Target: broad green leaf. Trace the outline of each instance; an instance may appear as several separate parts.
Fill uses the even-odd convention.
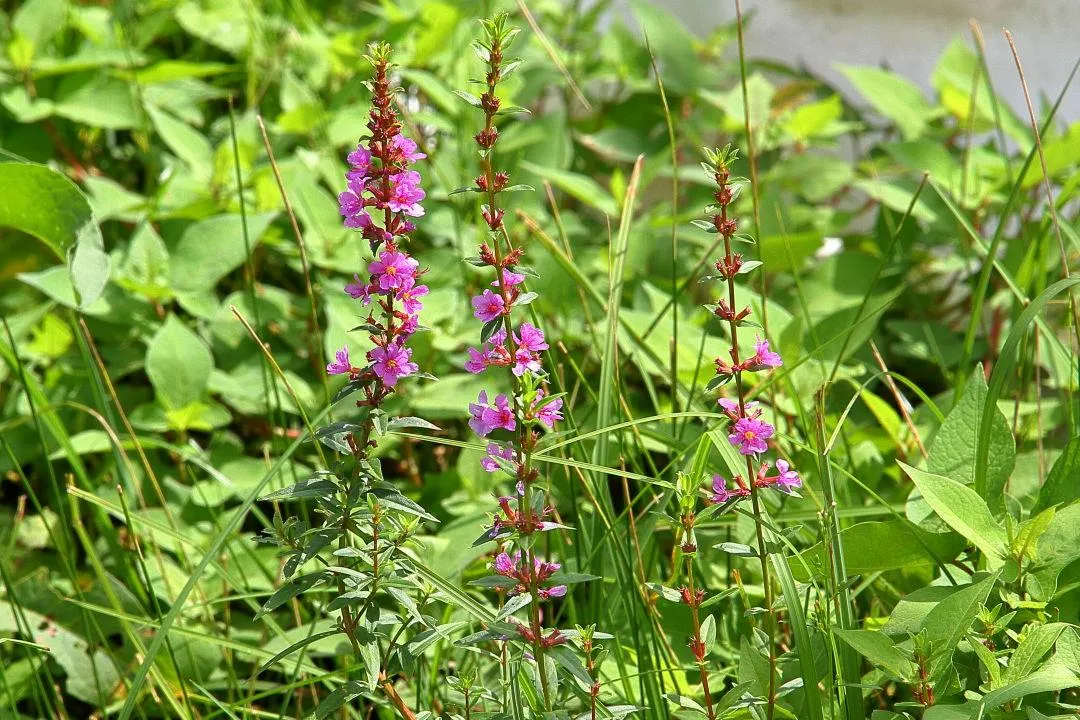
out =
[[[938,562],[947,562],[955,557],[963,547],[963,541],[948,533],[930,533],[905,520],[893,519],[884,521],[858,523],[842,530],[840,534],[842,542],[846,567],[850,575],[864,575],[872,573],[905,568],[932,567]],[[824,573],[828,563],[825,547],[820,543],[802,553],[802,557],[814,572]],[[792,569],[797,579],[804,582],[809,580],[801,563],[794,563]]]
[[[665,86],[675,93],[691,93],[707,83],[707,69],[699,60],[695,51],[696,39],[681,21],[657,3],[634,0],[631,4],[632,10],[656,57]]]
[[[12,16],[11,21],[12,29],[16,31],[31,42],[35,48],[42,48],[47,43],[59,32],[63,30],[69,8],[66,0],[29,0],[24,3],[13,5],[17,9]]]
[[[976,441],[980,419],[987,396],[987,385],[981,368],[976,367],[959,401],[949,413],[930,445],[927,467],[930,472],[947,477],[966,485],[973,485],[975,480]],[[1000,504],[1003,489],[1015,465],[1015,445],[1007,420],[999,411],[995,411],[991,431],[987,478],[987,504],[996,511]]]
[[[534,173],[583,203],[609,216],[614,217],[619,215],[618,207],[613,197],[593,179],[586,175],[540,166],[527,162],[522,162],[522,168],[528,171]]]
[[[967,634],[981,606],[986,600],[998,577],[997,572],[948,596],[935,606],[926,616],[921,626],[930,641],[933,654],[931,661],[931,681],[937,683],[951,665],[954,652],[959,641]]]
[[[229,214],[217,216],[194,223],[185,230],[176,247],[171,250],[170,285],[178,291],[194,291],[211,289],[225,276],[242,265],[246,257],[243,222],[241,216]],[[248,237],[252,250],[260,237],[274,217],[271,212],[257,215],[249,215],[247,219]]]
[[[911,139],[919,136],[924,132],[929,122],[941,113],[927,101],[922,92],[914,83],[894,73],[880,68],[866,67],[841,66],[840,70],[856,87],[872,106],[885,117],[893,121],[906,139]]]
[[[174,315],[170,315],[151,340],[146,355],[146,372],[157,395],[168,410],[178,410],[186,407],[201,399],[206,388],[213,365],[211,353],[202,340]]]
[[[1028,580],[1030,589],[1034,597],[1047,601],[1053,598],[1057,590],[1058,577],[1065,568],[1080,557],[1080,502],[1076,502],[1056,512],[1037,545],[1037,557]]]
[[[109,277],[110,261],[104,250],[103,239],[88,200],[74,183],[62,175],[44,166],[25,163],[0,163],[0,187],[4,187],[4,200],[0,204],[0,225],[13,228],[37,238],[60,258],[68,260],[71,279],[80,308],[85,309],[101,296]],[[9,246],[18,238],[0,239],[0,247]]]
[[[54,110],[55,114],[77,123],[97,128],[115,130],[139,128],[141,117],[133,96],[135,90],[125,81],[105,73],[96,72],[67,76],[62,80],[57,90]]]
[[[912,480],[924,499],[941,519],[985,554],[992,565],[1000,564],[1007,556],[1007,537],[1004,529],[997,523],[983,499],[972,489],[952,479],[917,469],[898,461],[899,465]]]
[[[1038,670],[1010,684],[986,694],[979,703],[981,709],[987,711],[995,709],[1006,703],[1012,702],[1031,694],[1056,691],[1080,686],[1080,673],[1059,662],[1051,661]]]
[[[1019,644],[1013,652],[1005,671],[1002,679],[1005,685],[1017,682],[1034,672],[1040,662],[1053,648],[1058,639],[1064,630],[1069,627],[1066,623],[1050,623],[1042,625],[1032,624],[1024,630]]]
[[[211,173],[213,152],[210,142],[199,132],[184,122],[163,111],[149,105],[146,109],[159,135],[172,152],[185,162],[196,176],[203,179],[208,179]]]
[[[1076,479],[1080,478],[1080,435],[1070,440],[1048,474],[1038,496],[1035,511],[1058,505],[1067,504],[1080,497],[1080,482]],[[993,444],[990,451],[993,453]]]
[[[880,631],[874,630],[854,630],[834,629],[833,633],[877,666],[884,668],[894,675],[903,680],[909,680],[914,677],[916,668],[914,663],[905,652],[896,647],[888,635]]]

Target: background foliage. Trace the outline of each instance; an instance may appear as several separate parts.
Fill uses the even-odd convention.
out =
[[[697,278],[716,255],[713,237],[690,224],[710,200],[698,148],[730,141],[744,149],[741,173],[755,181],[739,202],[765,272],[741,290],[785,358],[785,367],[752,391],[770,406],[785,451],[807,480],[803,497],[771,506],[792,574],[783,602],[807,620],[785,624],[789,713],[840,714],[840,698],[860,688],[877,719],[909,712],[934,720],[990,714],[1035,718],[1075,711],[1080,660],[1080,441],[1077,437],[1077,354],[1068,269],[1079,247],[1080,124],[1056,117],[1053,98],[1036,108],[1040,144],[1025,114],[998,102],[976,44],[959,37],[943,51],[926,96],[912,81],[878,68],[844,68],[859,94],[851,99],[799,70],[763,61],[739,62],[733,26],[699,38],[651,3],[635,3],[626,22],[606,7],[538,1],[516,16],[523,66],[503,87],[507,101],[532,113],[503,127],[499,148],[513,180],[538,189],[514,195],[512,232],[541,274],[534,311],[553,341],[552,362],[577,438],[560,438],[542,453],[565,531],[550,538],[569,571],[597,576],[556,605],[554,624],[594,623],[608,633],[603,699],[615,715],[644,707],[644,717],[697,713],[685,608],[658,599],[674,577],[673,529],[665,517],[675,470],[731,463],[704,386],[725,346],[720,328],[699,306],[710,300]],[[1,706],[4,717],[302,717],[347,677],[340,637],[324,636],[284,660],[275,654],[331,628],[314,596],[256,614],[280,583],[277,551],[253,541],[282,508],[253,498],[308,477],[321,463],[305,434],[337,389],[322,369],[359,320],[342,287],[365,263],[365,248],[340,223],[335,200],[346,152],[364,132],[368,41],[394,44],[406,129],[426,150],[427,209],[416,244],[431,291],[414,359],[441,379],[409,389],[396,412],[431,419],[439,433],[389,435],[380,448],[386,474],[434,516],[415,549],[430,575],[432,635],[403,693],[413,707],[461,714],[462,693],[443,675],[491,665],[454,643],[493,608],[491,595],[468,583],[485,574],[486,547],[471,547],[506,481],[479,468],[482,451],[465,433],[468,404],[483,386],[463,369],[465,345],[476,341],[468,300],[487,280],[462,261],[480,240],[478,203],[447,196],[477,174],[475,114],[453,93],[480,71],[468,46],[491,2],[175,2],[80,4],[59,0],[29,0],[4,11],[0,68],[0,312],[0,387]],[[761,670],[739,596],[762,594],[737,548],[754,530],[746,518],[724,514],[700,528],[698,568],[715,601],[710,657],[719,687],[754,691]],[[136,688],[130,681],[163,623],[169,641]],[[922,711],[919,683],[933,685],[940,706]],[[635,194],[628,183],[637,157],[643,158]],[[361,700],[340,712],[367,716]],[[829,575],[839,556],[849,577]],[[347,401],[328,412],[347,420]]]

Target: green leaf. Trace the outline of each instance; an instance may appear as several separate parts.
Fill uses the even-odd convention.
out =
[[[885,669],[900,679],[907,681],[914,677],[916,669],[915,663],[911,660],[907,654],[896,647],[887,634],[877,630],[854,630],[834,629],[833,633],[875,665]]]
[[[633,13],[646,36],[651,48],[657,59],[665,86],[675,93],[691,93],[703,86],[708,84],[706,66],[700,62],[695,51],[696,39],[686,26],[676,17],[657,3],[634,0],[631,5]]]
[[[358,681],[350,680],[321,699],[314,712],[307,717],[311,720],[322,720],[330,716],[347,703],[363,694],[365,690],[364,685]]]
[[[952,479],[914,468],[898,461],[899,465],[912,480],[925,500],[940,518],[984,553],[993,564],[1000,564],[1007,556],[1007,539],[1005,531],[995,520],[985,502],[974,490]]]
[[[212,289],[217,282],[241,265],[246,258],[243,223],[240,215],[229,214],[213,217],[192,224],[184,231],[177,245],[171,252],[170,285],[178,291],[194,291]],[[249,215],[247,219],[249,240],[252,249],[273,218],[273,212],[255,215]]]
[[[958,643],[967,634],[980,608],[984,604],[999,575],[994,573],[977,582],[951,594],[940,602],[926,615],[921,627],[930,641],[933,655],[931,662],[931,680],[936,684],[952,665],[952,658]]]
[[[387,424],[387,429],[391,430],[407,428],[417,428],[437,431],[441,429],[432,423],[419,417],[406,416],[392,418]]]
[[[1065,568],[1080,557],[1080,503],[1074,503],[1056,512],[1038,543],[1036,561],[1033,567],[1033,573],[1029,578],[1029,587],[1036,598],[1049,601],[1053,598],[1057,590],[1058,577]]]
[[[161,138],[173,153],[188,165],[194,174],[203,179],[209,179],[213,163],[213,152],[210,142],[200,133],[184,122],[163,111],[148,105],[146,110]]]
[[[946,417],[930,446],[927,467],[930,472],[947,477],[966,485],[973,485],[975,481],[975,463],[978,429],[987,395],[987,388],[982,369],[976,367],[959,401]],[[996,409],[991,426],[990,450],[987,469],[987,493],[985,498],[988,505],[995,509],[999,507],[1004,487],[1015,465],[1015,445],[1007,419]]]
[[[1041,489],[1035,507],[1035,512],[1052,506],[1067,504],[1080,497],[1080,483],[1076,482],[1080,475],[1080,436],[1071,439],[1049,472]],[[993,452],[993,443],[990,450]]]
[[[288,486],[259,498],[261,501],[272,500],[289,500],[316,497],[325,497],[333,494],[339,490],[338,484],[323,478],[310,478]]]
[[[924,132],[929,122],[939,115],[940,111],[928,102],[919,87],[907,79],[883,69],[870,67],[839,66],[841,71],[876,110],[895,123],[905,139],[911,139],[919,136]]]
[[[1058,639],[1069,625],[1065,623],[1050,623],[1042,625],[1030,624],[1022,634],[1020,643],[1013,652],[1005,671],[1002,680],[1006,685],[1020,681],[1035,671],[1040,662],[1053,648]]]
[[[145,363],[146,372],[157,396],[169,410],[179,410],[201,399],[206,388],[213,365],[211,353],[203,341],[172,313],[151,340],[147,351]]]
[[[529,593],[524,593],[510,597],[499,611],[495,619],[498,621],[510,616],[514,613],[530,604],[532,597]]]
[[[1040,669],[1010,684],[986,694],[979,703],[984,710],[993,710],[1006,703],[1012,702],[1030,694],[1056,691],[1080,686],[1080,675],[1074,670],[1059,662],[1050,661]],[[970,717],[976,717],[979,713],[975,713]]]
[[[850,575],[862,575],[891,570],[934,566],[938,561],[946,562],[954,558],[963,548],[963,542],[950,533],[930,533],[903,519],[859,523],[843,529],[840,534],[846,567]],[[803,553],[802,557],[814,572],[825,573],[828,561],[824,545],[819,543]],[[793,566],[793,572],[800,581],[807,582],[809,578],[801,564],[797,563]]]
[[[574,198],[606,215],[613,217],[619,215],[618,205],[615,200],[608,192],[589,176],[549,167],[539,166],[529,162],[522,162],[522,168],[548,181]]]
[[[109,278],[110,260],[104,249],[103,239],[88,200],[78,187],[66,177],[44,166],[25,163],[0,163],[0,187],[4,187],[4,200],[0,204],[0,226],[10,227],[37,238],[60,258],[68,260],[72,282],[80,308],[85,309],[100,297]],[[0,245],[18,242],[17,238],[0,239]]]

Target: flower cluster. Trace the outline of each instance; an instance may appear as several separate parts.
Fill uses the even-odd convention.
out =
[[[728,323],[731,338],[730,359],[719,358],[715,359],[716,377],[708,384],[711,390],[734,379],[736,390],[736,398],[719,398],[718,404],[731,421],[727,440],[747,459],[748,476],[756,488],[773,487],[790,494],[802,484],[798,474],[784,459],[776,460],[777,475],[769,475],[770,463],[762,462],[755,473],[754,463],[759,455],[766,453],[776,428],[761,418],[762,411],[756,402],[747,401],[744,374],[770,370],[783,366],[782,357],[770,348],[768,340],[758,336],[754,345],[754,353],[745,359],[740,356],[738,329],[749,323],[750,307],[737,309],[734,278],[752,269],[760,263],[744,263],[741,254],[732,251],[732,242],[750,240],[738,234],[738,222],[728,215],[729,207],[738,193],[738,186],[732,183],[730,164],[737,156],[737,151],[726,149],[715,151],[706,151],[709,163],[704,163],[716,184],[714,195],[715,204],[708,207],[710,221],[694,221],[701,227],[723,237],[725,253],[715,264],[718,277],[726,282],[727,297],[719,300],[713,309],[715,315]],[[731,489],[726,479],[717,474],[712,480],[712,502],[719,504],[749,496],[751,489],[741,475],[735,475]]]
[[[369,59],[374,68],[372,108],[367,126],[371,134],[366,143],[360,143],[347,157],[350,168],[345,176],[347,189],[338,196],[345,227],[359,229],[368,241],[373,257],[367,268],[368,278],[363,281],[357,273],[343,291],[366,306],[375,305],[381,312],[378,318],[370,311],[363,327],[368,330],[373,347],[366,353],[367,365],[359,368],[352,364],[347,347],[337,351],[335,359],[325,368],[330,375],[346,374],[364,386],[365,397],[359,404],[376,405],[389,394],[401,379],[420,372],[406,343],[419,327],[418,316],[429,288],[418,282],[421,274],[418,262],[400,244],[416,228],[410,219],[424,215],[420,173],[410,168],[413,163],[426,157],[412,140],[403,135],[393,105],[388,73],[390,65],[385,47],[375,47]]]
[[[474,317],[482,323],[479,347],[469,348],[465,369],[479,375],[493,368],[504,368],[512,391],[491,396],[485,389],[469,407],[469,425],[479,437],[487,439],[494,433],[509,433],[508,439],[489,440],[482,466],[487,471],[505,470],[516,480],[516,497],[502,497],[486,537],[502,544],[492,566],[496,574],[514,581],[512,593],[530,596],[528,625],[517,623],[520,637],[532,647],[533,657],[543,669],[543,651],[567,640],[557,629],[544,632],[539,603],[566,595],[566,586],[547,584],[560,565],[539,559],[530,535],[560,526],[547,519],[554,510],[544,505],[544,493],[532,489],[540,474],[532,465],[532,455],[542,432],[552,430],[562,418],[563,398],[548,392],[542,354],[550,347],[542,330],[529,322],[515,323],[512,312],[532,302],[538,296],[524,288],[525,278],[536,273],[521,266],[524,250],[513,247],[504,223],[504,210],[496,205],[501,194],[510,190],[508,173],[495,171],[491,157],[499,135],[494,121],[501,107],[495,87],[518,63],[504,65],[504,53],[517,31],[505,27],[505,15],[483,23],[487,36],[474,47],[487,64],[485,92],[471,102],[484,111],[484,127],[473,137],[480,149],[482,173],[468,189],[486,198],[481,213],[488,233],[476,256],[468,260],[473,266],[492,269],[494,279],[471,300]],[[545,674],[541,669],[545,709],[553,709]],[[514,544],[521,548],[511,554],[508,548]]]
[[[515,580],[517,584],[510,590],[511,594],[519,594],[528,591],[529,583],[534,581],[538,584],[547,582],[562,566],[558,563],[547,562],[534,557],[532,574],[529,573],[527,566],[523,566],[521,552],[517,551],[512,556],[505,552],[498,553],[491,567],[496,574]],[[556,586],[538,588],[537,593],[542,599],[547,599],[564,596],[567,589],[565,585],[554,585]]]

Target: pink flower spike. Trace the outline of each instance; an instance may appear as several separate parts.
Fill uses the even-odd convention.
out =
[[[384,348],[376,347],[370,353],[370,358],[373,362],[373,370],[386,386],[393,387],[399,379],[410,375],[418,371],[418,365],[410,361],[412,350],[393,343]]]
[[[494,293],[490,290],[485,290],[482,294],[473,298],[472,303],[474,310],[474,316],[484,322],[489,322],[499,316],[504,312],[505,305],[503,299],[500,295]]]
[[[743,417],[737,421],[728,437],[731,444],[738,449],[741,454],[746,455],[760,454],[767,450],[767,440],[773,436],[774,428],[760,419]]]
[[[505,552],[501,552],[496,557],[493,563],[493,570],[498,574],[506,576],[512,576],[516,570],[515,564],[512,558]]]
[[[782,491],[790,493],[803,484],[799,475],[795,470],[791,469],[789,463],[781,458],[776,461],[776,468],[779,474],[776,478],[776,484]]]
[[[351,363],[347,346],[336,352],[334,361],[327,364],[326,369],[327,374],[332,375],[347,374],[352,371]]]

